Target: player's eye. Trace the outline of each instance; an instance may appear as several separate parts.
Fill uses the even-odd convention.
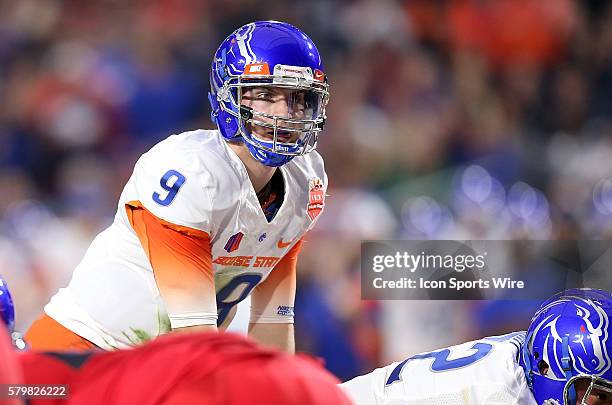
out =
[[[263,91],[256,92],[255,97],[255,98],[260,99],[267,99],[272,98],[272,94],[270,92],[264,91]]]
[[[255,88],[246,92],[243,96],[244,99],[251,100],[260,100],[272,102],[274,99],[274,94],[271,90],[264,88]]]

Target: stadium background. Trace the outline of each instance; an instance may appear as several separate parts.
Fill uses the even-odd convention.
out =
[[[612,3],[605,1],[534,0],[463,1],[389,0],[212,1],[194,0],[116,1],[0,1],[0,272],[10,284],[17,306],[18,328],[24,331],[58,287],[64,285],[94,235],[109,224],[116,209],[116,201],[137,157],[148,147],[172,133],[195,128],[212,128],[206,95],[211,54],[224,37],[240,25],[256,19],[279,19],[295,24],[311,36],[322,52],[332,87],[326,130],[318,143],[330,178],[326,213],[308,239],[300,261],[296,308],[297,348],[325,358],[327,367],[343,380],[409,354],[488,334],[526,327],[533,302],[361,301],[359,286],[359,251],[361,239],[612,239]]]

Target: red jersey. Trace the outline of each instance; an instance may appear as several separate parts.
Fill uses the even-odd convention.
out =
[[[0,384],[17,384],[21,383],[21,375],[15,355],[14,350],[9,340],[7,331],[3,323],[0,320]],[[3,397],[4,393],[1,393],[0,400],[0,405],[16,405],[21,402]]]
[[[302,405],[339,405],[351,403],[337,385],[339,381],[308,356],[291,356],[275,350],[264,348],[251,341],[240,336],[227,333],[205,333],[201,334],[173,334],[161,337],[150,343],[134,349],[111,352],[94,352],[67,354],[55,353],[25,353],[20,356],[26,384],[69,384],[70,404],[184,404],[195,403],[209,405],[275,404]],[[51,405],[50,400],[41,400],[40,404]]]

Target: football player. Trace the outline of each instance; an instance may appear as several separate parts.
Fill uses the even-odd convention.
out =
[[[110,352],[95,350],[72,352],[55,352],[15,351],[7,337],[6,325],[3,318],[0,322],[0,384],[67,385],[64,397],[29,397],[27,403],[31,405],[76,404],[175,404],[242,405],[266,403],[296,405],[349,405],[350,401],[339,387],[337,379],[312,359],[303,355],[291,356],[269,348],[264,348],[243,337],[228,333],[210,333],[176,334],[166,336],[132,350],[121,350]],[[17,405],[22,403],[21,397],[9,398],[0,385],[0,405]]]
[[[507,335],[490,337],[427,353],[419,354],[343,383],[343,387],[357,405],[391,404],[450,404],[583,405],[612,405],[612,292],[588,289],[566,290],[544,302],[533,318],[527,332],[515,332]]]
[[[317,362],[305,355],[292,356],[270,348],[265,348],[246,338],[229,333],[172,334],[131,350],[106,351],[98,349],[67,352],[16,351],[9,343],[7,326],[14,324],[13,307],[6,284],[0,282],[0,380],[0,384],[67,385],[66,397],[31,397],[26,399],[29,405],[78,404],[173,404],[244,405],[265,403],[295,405],[350,405],[350,401],[337,384],[338,380]],[[20,405],[25,398],[8,398],[0,385],[0,405]]]
[[[319,53],[310,38],[296,27],[283,22],[261,21],[245,25],[227,37],[215,53],[210,73],[211,88],[209,98],[217,130],[198,130],[170,136],[142,155],[121,195],[113,224],[95,238],[66,288],[61,289],[44,308],[44,314],[29,329],[25,338],[33,348],[46,350],[85,349],[96,346],[107,350],[132,346],[171,331],[198,331],[225,328],[231,320],[239,302],[251,295],[249,334],[258,340],[290,352],[294,351],[293,323],[297,257],[305,234],[313,227],[323,207],[327,180],[321,156],[314,150],[325,119],[325,107],[329,96],[327,80]]]
[[[168,404],[238,405],[261,404],[311,405],[350,405],[350,401],[337,384],[338,380],[310,357],[289,355],[270,348],[263,348],[247,338],[229,333],[195,333],[191,334],[171,334],[133,349],[108,352],[102,350],[73,352],[20,352],[18,356],[19,364],[23,372],[23,384],[39,384],[68,385],[68,403],[63,397],[55,400],[59,404]],[[53,401],[48,398],[29,398],[29,404],[53,405]]]

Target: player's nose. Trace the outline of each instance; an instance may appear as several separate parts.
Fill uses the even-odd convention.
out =
[[[276,102],[275,104],[274,102],[274,109],[273,114],[280,117],[287,118],[292,118],[290,113],[291,109],[289,103],[288,97],[284,97]]]

